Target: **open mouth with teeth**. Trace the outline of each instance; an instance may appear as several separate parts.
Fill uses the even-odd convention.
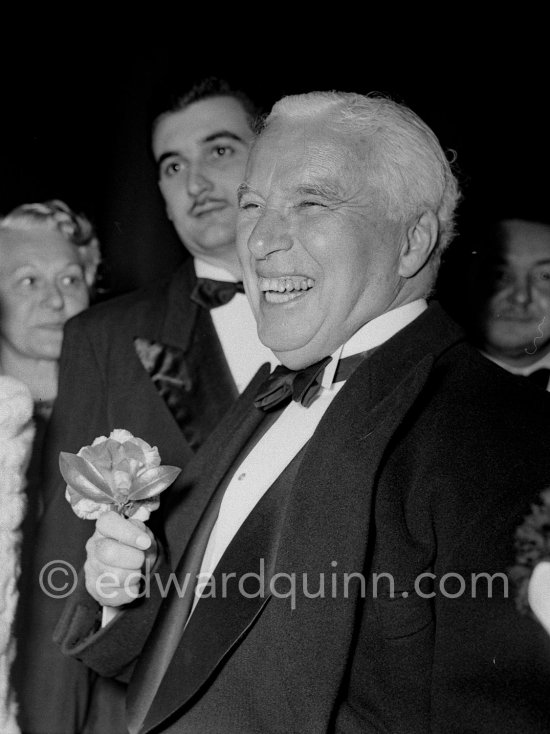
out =
[[[303,276],[288,275],[275,278],[259,277],[259,289],[264,295],[265,300],[269,303],[284,303],[293,300],[302,296],[314,286],[315,281],[309,277]]]

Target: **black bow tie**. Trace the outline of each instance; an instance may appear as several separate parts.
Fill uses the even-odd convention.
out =
[[[269,377],[261,386],[253,404],[266,412],[280,406],[291,399],[300,403],[305,407],[309,407],[320,390],[323,372],[332,358],[326,357],[321,360],[301,370],[292,370],[282,365],[278,365]],[[333,382],[345,381],[364,359],[367,353],[364,352],[339,360]]]
[[[550,376],[550,368],[541,368],[534,371],[525,376],[531,380],[537,385],[543,388],[543,389],[547,389]]]
[[[231,301],[236,293],[244,293],[244,288],[241,282],[238,283],[226,281],[220,281],[208,278],[197,278],[197,281],[190,295],[191,300],[203,307],[209,309],[224,305]]]

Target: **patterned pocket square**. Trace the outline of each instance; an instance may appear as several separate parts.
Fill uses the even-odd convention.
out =
[[[197,439],[195,435],[197,431],[193,429],[193,381],[190,374],[183,350],[146,339],[147,338],[135,337],[134,342],[136,352],[143,366],[150,376],[155,387],[178,425],[192,446],[196,443]]]
[[[188,369],[184,353],[181,349],[139,337],[135,337],[134,342],[136,352],[143,366],[150,376],[153,382],[161,394],[166,390],[174,389],[190,391],[192,387],[192,381]]]

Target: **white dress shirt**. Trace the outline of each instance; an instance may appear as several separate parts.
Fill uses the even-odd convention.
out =
[[[420,315],[428,307],[425,299],[419,299],[387,312],[367,323],[331,355],[333,359],[324,370],[320,391],[312,404],[307,408],[294,401],[289,404],[236,470],[224,494],[216,523],[211,532],[200,570],[193,609],[200,598],[200,589],[207,587],[208,580],[229,544],[259,500],[312,436],[328,407],[345,383],[333,381],[339,359],[372,349],[386,341]]]
[[[211,309],[210,313],[229,368],[240,395],[263,363],[269,362],[272,368],[280,363],[271,351],[261,343],[257,334],[257,326],[246,295],[238,292],[227,304]],[[195,259],[194,264],[197,277],[204,277],[222,281],[237,282],[236,278],[224,269],[205,262],[199,259]]]

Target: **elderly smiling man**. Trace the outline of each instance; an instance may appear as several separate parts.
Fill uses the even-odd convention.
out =
[[[550,730],[550,642],[535,620],[517,614],[505,571],[513,561],[513,530],[550,477],[550,406],[476,352],[436,303],[427,303],[441,251],[451,239],[458,188],[436,136],[411,110],[388,99],[344,93],[313,93],[279,100],[254,145],[239,193],[238,244],[246,288],[262,340],[283,363],[269,375],[262,369],[184,474],[184,486],[166,516],[166,544],[155,541],[149,529],[106,512],[88,546],[85,587],[69,603],[56,635],[64,650],[104,674],[129,679],[128,720],[129,732],[403,732],[541,732]],[[98,604],[123,610],[98,630]],[[117,584],[104,588],[105,571],[115,575]]]

